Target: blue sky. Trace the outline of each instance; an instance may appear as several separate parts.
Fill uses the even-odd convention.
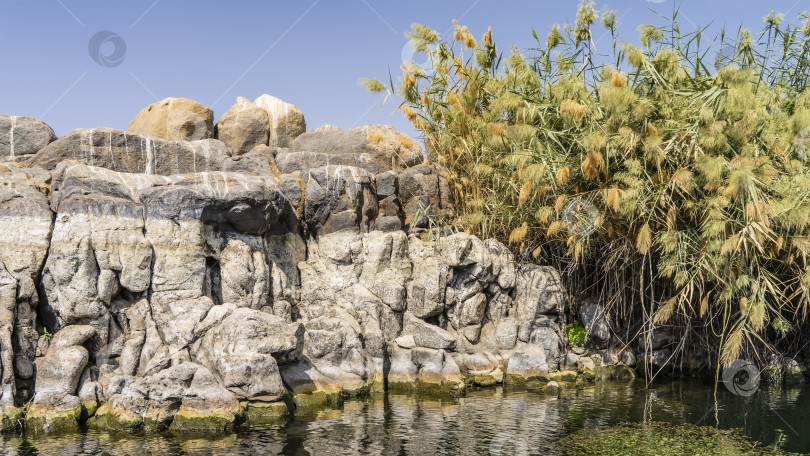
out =
[[[297,105],[305,114],[309,129],[328,123],[346,128],[371,123],[388,123],[410,133],[410,126],[395,109],[396,101],[380,106],[381,97],[369,95],[356,82],[362,76],[387,80],[389,70],[398,76],[400,62],[409,55],[403,32],[414,22],[424,23],[448,37],[454,17],[480,37],[489,25],[500,48],[533,46],[532,26],[544,37],[552,24],[575,20],[577,0],[426,1],[338,0],[263,1],[145,0],[5,0],[0,18],[0,62],[0,113],[42,118],[60,135],[73,129],[103,126],[125,129],[139,110],[153,102],[170,96],[192,98],[214,109],[216,120],[231,106],[238,95],[253,99],[265,92]],[[796,14],[810,9],[810,0],[729,0],[618,0],[596,2],[599,11],[607,4],[617,11],[626,38],[635,38],[637,25],[657,21],[653,9],[666,14],[680,4],[684,31],[711,23],[735,29],[741,23],[757,31],[771,7],[793,20]],[[126,43],[126,52],[118,66],[101,66],[92,59],[87,48],[92,36],[101,31],[112,31]],[[112,51],[112,43],[106,43],[102,53]]]

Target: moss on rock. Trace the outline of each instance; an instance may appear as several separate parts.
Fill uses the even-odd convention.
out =
[[[81,407],[77,407],[65,410],[55,410],[48,407],[38,407],[35,405],[29,408],[25,416],[26,428],[29,431],[35,433],[48,433],[75,432],[79,431],[79,419],[81,415]]]
[[[305,411],[310,411],[314,408],[321,408],[327,406],[329,399],[328,395],[321,391],[313,391],[313,392],[297,394],[293,396],[292,401],[295,406],[296,414]]]
[[[174,416],[168,430],[183,432],[225,432],[233,430],[238,417],[229,411],[202,412],[195,410],[191,410],[181,407],[179,411]]]
[[[117,413],[111,410],[107,403],[98,408],[93,416],[87,420],[88,427],[99,430],[132,433],[140,431],[144,425],[143,418],[137,415],[129,413]]]
[[[245,416],[247,420],[247,424],[252,426],[257,425],[279,424],[284,422],[289,418],[290,412],[289,407],[284,401],[267,403],[261,402],[253,402],[245,404]]]
[[[24,428],[26,419],[25,412],[22,408],[12,407],[7,407],[0,416],[0,432],[5,432],[15,430],[20,430]]]
[[[488,387],[490,386],[494,386],[497,382],[494,376],[490,375],[475,375],[473,379],[474,384],[480,386]]]
[[[577,373],[573,371],[567,370],[562,371],[554,372],[549,375],[550,380],[558,382],[572,383],[576,382],[577,378]]]

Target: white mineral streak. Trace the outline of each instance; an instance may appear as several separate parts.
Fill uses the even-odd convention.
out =
[[[11,116],[11,125],[9,135],[10,155],[13,159],[15,157],[14,144],[15,139],[14,138],[14,133],[16,120],[16,116]]]

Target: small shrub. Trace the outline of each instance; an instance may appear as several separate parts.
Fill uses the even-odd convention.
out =
[[[566,327],[568,338],[569,345],[575,347],[583,347],[586,339],[587,335],[585,328],[575,323],[569,323]]]

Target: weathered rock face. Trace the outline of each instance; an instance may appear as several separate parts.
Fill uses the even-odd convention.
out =
[[[19,168],[15,165],[0,165],[0,258],[0,348],[1,372],[0,381],[0,406],[5,407],[15,404],[15,394],[18,400],[29,400],[32,394],[30,386],[18,385],[17,379],[29,384],[36,372],[33,363],[37,345],[38,310],[40,274],[50,243],[54,215],[50,210],[47,196],[50,176],[47,172]]]
[[[23,116],[12,116],[0,114],[0,159],[4,160],[17,161],[29,155],[36,153],[48,144],[56,139],[54,132],[49,126],[39,120]]]
[[[197,102],[186,98],[167,98],[145,108],[133,119],[128,128],[129,133],[153,136],[172,141],[190,141],[206,139],[213,137],[213,111]]]
[[[98,428],[121,430],[227,430],[243,419],[262,421],[272,415],[342,397],[392,387],[458,394],[471,381],[481,384],[546,380],[565,354],[563,332],[569,298],[555,269],[517,263],[506,245],[461,233],[436,238],[424,237],[413,208],[416,200],[447,214],[453,203],[439,167],[418,165],[418,145],[409,160],[391,148],[386,157],[373,150],[375,169],[316,161],[276,167],[275,157],[308,154],[259,144],[237,158],[218,140],[172,142],[110,129],[75,130],[40,150],[23,165],[0,165],[0,405],[5,412],[33,397],[28,413],[32,429],[46,430],[75,428],[80,419]],[[336,154],[323,143],[326,149],[312,154],[364,155],[350,149]],[[323,133],[348,131],[323,128]]]
[[[92,166],[96,166],[122,172],[134,173],[168,175],[220,170],[223,162],[232,154],[222,142],[212,139],[193,141],[168,141],[155,137],[129,133],[104,127],[93,129],[78,129],[62,136],[29,158],[25,163],[28,167],[52,170],[61,162],[67,160],[76,160]]]
[[[361,167],[373,173],[381,173],[393,169],[399,171],[423,162],[422,149],[415,141],[387,125],[370,125],[346,130],[335,127],[319,129],[298,136],[289,146],[291,154],[300,153],[318,154],[311,156],[310,161],[315,160],[321,165],[338,164]]]

